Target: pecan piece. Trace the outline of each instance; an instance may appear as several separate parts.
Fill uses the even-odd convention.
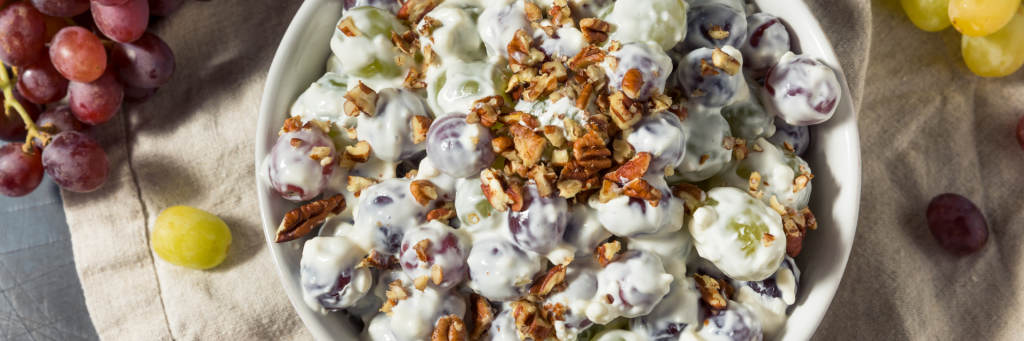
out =
[[[601,189],[599,193],[599,202],[606,203],[618,197],[622,196],[622,190],[616,182],[611,181],[607,180],[603,180]]]
[[[410,26],[414,26],[428,13],[433,10],[436,6],[440,4],[440,0],[409,0],[405,2],[396,15],[398,19],[405,21],[411,24]]]
[[[339,214],[346,209],[346,202],[343,195],[339,194],[325,200],[314,201],[292,210],[286,213],[276,233],[275,243],[280,243],[298,239],[308,234],[314,228],[318,226],[329,216]]]
[[[431,201],[437,199],[436,187],[430,180],[416,180],[411,182],[410,187],[410,191],[415,200],[422,206],[426,206]]]
[[[652,159],[652,155],[648,152],[640,152],[630,160],[613,172],[606,174],[605,179],[621,183],[625,183],[644,177],[648,171],[649,165]]]
[[[355,197],[360,197],[361,191],[375,184],[376,184],[376,180],[371,178],[362,177],[354,176],[348,176],[348,181],[346,189],[350,192],[354,194]]]
[[[632,100],[622,91],[616,91],[608,97],[610,108],[611,118],[620,129],[629,129],[642,118],[642,105]]]
[[[611,28],[609,23],[595,18],[585,18],[580,21],[580,26],[584,39],[590,44],[599,44],[606,41],[609,37],[608,34]]]
[[[537,64],[545,59],[545,55],[541,52],[532,46],[534,40],[524,29],[520,29],[515,32],[511,41],[506,47],[509,55],[509,67],[513,73],[517,73]]]
[[[378,99],[378,95],[375,91],[359,81],[358,85],[354,88],[348,91],[343,97],[347,100],[344,106],[346,115],[351,116],[357,116],[362,113],[371,116],[375,115],[376,103]]]
[[[546,296],[553,292],[564,290],[565,278],[567,269],[565,265],[557,265],[549,270],[545,275],[535,280],[531,285],[530,290],[530,294],[541,299],[546,298]]]
[[[604,61],[606,55],[599,47],[591,45],[586,47],[569,61],[568,65],[570,69],[577,73],[584,73],[588,67]]]
[[[373,249],[356,267],[358,270],[359,268],[374,267],[383,270],[390,270],[397,269],[400,264],[398,259],[393,255],[389,256],[385,256]]]
[[[291,117],[285,120],[281,129],[278,134],[280,136],[284,134],[300,130],[303,126],[301,116],[294,116],[296,117]]]
[[[721,50],[720,48],[716,47],[712,53],[712,59],[714,66],[725,71],[728,75],[733,76],[740,72],[741,68],[741,65],[739,61],[730,55]]]
[[[338,23],[337,27],[345,36],[350,37],[358,37],[362,35],[361,31],[355,26],[354,21],[352,17],[347,17]]]
[[[443,317],[439,319],[431,336],[430,341],[467,341],[467,331],[464,322],[457,316],[453,314]]]
[[[430,280],[428,276],[424,275],[414,279],[414,288],[422,292],[424,292]]]
[[[427,215],[427,222],[437,220],[445,224],[448,224],[449,220],[455,217],[455,211],[449,208],[437,208],[431,211]]]
[[[368,162],[371,152],[371,147],[368,142],[364,141],[359,141],[353,146],[346,146],[345,151],[343,158],[351,161],[355,163],[363,163]]]
[[[597,249],[595,253],[595,257],[598,261],[600,266],[604,268],[614,260],[616,255],[621,251],[621,244],[618,240],[614,240],[614,241],[602,244]]]
[[[599,136],[597,130],[591,130],[582,137],[576,140],[573,145],[573,155],[576,161],[583,167],[587,169],[588,178],[595,174],[600,170],[612,167],[611,152],[606,146],[603,138]]]
[[[512,138],[507,136],[499,136],[492,140],[492,147],[493,151],[497,154],[504,154],[504,153],[514,149],[514,142]]]
[[[522,300],[511,303],[512,313],[520,339],[525,340],[530,337],[536,340],[546,340],[551,333],[553,328],[549,321],[547,321],[542,312],[534,303],[525,300]]]
[[[482,98],[478,100],[474,101],[472,109],[467,117],[467,123],[471,124],[478,123],[478,122],[487,127],[491,127],[498,121],[498,117],[504,105],[504,98],[500,96],[495,95]]]
[[[635,100],[638,99],[641,90],[645,82],[644,81],[642,73],[636,68],[630,68],[625,74],[621,83],[621,87],[624,94],[631,99]]]
[[[486,298],[475,293],[471,293],[470,296],[469,316],[472,316],[474,321],[473,328],[469,335],[471,340],[478,340],[484,333],[488,331],[491,324],[495,318],[495,312],[490,303]]]
[[[550,166],[555,167],[565,167],[569,162],[569,155],[568,150],[564,149],[558,149],[553,151],[550,162]]]
[[[554,193],[555,187],[554,182],[556,178],[554,171],[552,168],[543,164],[539,164],[528,170],[527,177],[535,182],[538,192],[541,197],[546,197]]]
[[[652,207],[657,207],[659,204],[663,193],[658,189],[650,185],[646,180],[639,178],[627,182],[623,188],[623,194],[635,198],[648,201]]]
[[[510,198],[511,202],[509,207],[512,211],[517,212],[521,212],[524,208],[523,185],[520,181],[516,180],[509,180],[508,183],[508,188],[506,191],[506,195]]]
[[[702,296],[702,299],[709,305],[715,309],[725,309],[728,301],[721,293],[722,288],[719,281],[707,275],[694,274],[693,277]]]
[[[627,161],[635,156],[635,150],[629,143],[621,139],[617,139],[612,142],[613,148],[613,159],[616,163],[621,164]]]
[[[424,142],[427,138],[427,134],[431,125],[433,121],[432,119],[426,116],[417,115],[412,117],[411,125],[413,130],[413,134],[412,135],[414,144],[418,144]]]
[[[543,19],[543,12],[539,6],[532,2],[524,2],[524,9],[527,15],[527,19],[531,22],[538,22]]]
[[[713,64],[708,63],[706,59],[701,59],[700,62],[701,73],[701,77],[706,77],[712,75],[717,75],[720,73],[712,67]],[[701,97],[699,96],[693,96],[696,97]]]
[[[509,205],[513,203],[512,199],[505,193],[505,182],[503,177],[493,171],[493,170],[489,168],[483,170],[480,175],[482,190],[493,208],[500,212],[507,212]]]
[[[707,197],[706,193],[695,185],[683,183],[672,188],[674,196],[683,200],[685,214],[692,215],[695,210],[701,206],[703,202]]]
[[[708,35],[713,39],[718,40],[722,40],[729,37],[730,33],[727,31],[722,29],[720,26],[708,23]]]
[[[544,127],[543,131],[546,138],[547,138],[551,145],[557,148],[561,148],[566,141],[565,136],[565,130],[561,127],[553,125],[549,125]]]
[[[514,138],[515,149],[518,155],[522,160],[523,166],[529,168],[534,166],[540,159],[548,143],[545,138],[528,127],[520,124],[515,124],[510,127],[510,131]]]

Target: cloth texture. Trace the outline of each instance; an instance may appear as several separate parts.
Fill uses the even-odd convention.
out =
[[[171,46],[178,62],[175,75],[147,104],[125,105],[120,115],[95,130],[110,158],[111,172],[106,185],[92,194],[62,192],[78,271],[92,321],[103,340],[311,340],[284,292],[264,238],[257,207],[254,150],[255,130],[264,83],[274,53],[301,1],[221,0],[187,2],[179,12],[151,24],[151,29]],[[960,35],[952,29],[930,34],[914,27],[896,0],[807,0],[840,58],[860,119],[864,182],[859,227],[844,279],[814,339],[1013,339],[1022,332],[1019,293],[1024,291],[1024,231],[1013,226],[1024,222],[1023,201],[1015,177],[1024,164],[1021,150],[1014,139],[1015,120],[1024,112],[1024,71],[1003,79],[984,79],[971,74],[960,57]],[[230,227],[234,240],[225,263],[211,270],[201,271],[179,268],[156,258],[148,241],[157,214],[174,204],[198,207],[220,216]],[[923,216],[929,199],[943,192],[957,192],[975,201],[987,216],[992,235],[986,248],[971,257],[956,257],[945,252],[930,236]]]

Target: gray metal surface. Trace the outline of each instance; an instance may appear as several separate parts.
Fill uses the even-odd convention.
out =
[[[33,193],[21,198],[9,198],[0,196],[0,340],[99,340],[87,311],[80,282],[75,269],[68,227],[66,222],[58,187],[47,177]]]

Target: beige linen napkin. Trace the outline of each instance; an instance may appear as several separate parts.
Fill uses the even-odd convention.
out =
[[[1021,294],[1024,290],[1024,232],[1015,225],[1024,223],[1022,184],[1015,176],[1024,168],[1024,155],[1013,136],[1016,120],[1024,111],[1024,71],[1003,79],[988,80],[971,75],[960,58],[959,35],[950,29],[938,34],[921,32],[908,21],[896,0],[809,0],[810,5],[840,57],[860,118],[864,176],[860,222],[852,255],[840,289],[815,338],[822,339],[1012,339],[1021,334]],[[269,63],[300,1],[219,0],[187,3],[181,11],[159,22],[153,29],[175,50],[178,68],[174,78],[147,104],[126,106],[124,112],[97,130],[111,158],[112,172],[106,186],[90,194],[63,193],[78,271],[92,319],[100,336],[107,340],[217,340],[228,339],[267,340],[310,339],[281,287],[263,236],[256,205],[253,151],[257,112]],[[173,267],[152,255],[147,234],[159,211],[178,204],[200,207],[223,218],[232,229],[234,243],[224,264],[208,272]],[[944,192],[958,192],[974,200],[986,213],[992,232],[988,247],[973,256],[960,258],[949,255],[935,244],[924,223],[924,210],[931,197]]]

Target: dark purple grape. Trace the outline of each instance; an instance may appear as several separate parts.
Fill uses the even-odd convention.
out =
[[[782,299],[783,295],[783,291],[779,286],[778,280],[779,272],[783,271],[787,271],[791,272],[795,281],[794,295],[798,294],[799,290],[800,275],[800,271],[797,267],[793,258],[786,255],[778,270],[768,278],[760,281],[732,281],[732,286],[738,291],[745,286],[749,287],[756,293],[763,296],[765,299],[774,298]]]
[[[406,275],[413,279],[425,276],[431,279],[435,265],[441,269],[442,280],[438,285],[432,281],[430,283],[444,289],[450,289],[462,282],[467,270],[466,263],[467,252],[464,244],[451,228],[443,224],[437,223],[426,225],[405,234],[399,258],[403,269]],[[426,249],[416,251],[416,245],[424,240],[428,240]]]
[[[687,34],[683,41],[684,46],[688,50],[729,46],[738,47],[747,39],[747,21],[741,12],[725,4],[714,3],[695,7],[690,10],[687,16]],[[714,36],[716,28],[727,33],[720,36]]]
[[[405,179],[389,179],[361,191],[359,204],[354,225],[371,245],[374,250],[386,255],[396,255],[400,253],[405,233],[414,229],[426,223],[426,214],[432,209],[419,204],[413,197],[410,191],[411,180]]]
[[[147,32],[132,43],[115,43],[111,53],[111,61],[120,79],[128,85],[140,88],[156,88],[164,84],[173,74],[175,70],[175,58],[173,53],[166,43],[155,35]]]
[[[712,54],[713,50],[708,48],[700,48],[688,53],[678,64],[677,79],[684,91],[684,95],[688,97],[691,103],[703,105],[707,107],[723,107],[733,103],[743,94],[748,92],[742,72],[731,76],[723,70],[713,67]],[[702,72],[702,61],[714,70],[706,75]]]
[[[946,193],[933,198],[927,209],[927,224],[932,234],[941,246],[955,255],[963,256],[971,254],[981,249],[987,242],[989,235],[987,223],[983,214],[971,201],[964,197],[956,194]]]
[[[305,242],[300,263],[300,273],[302,288],[307,303],[311,306],[317,305],[330,310],[343,309],[357,304],[366,294],[372,284],[372,272],[366,268],[357,268],[357,264],[362,260],[363,251],[348,239],[343,237],[318,237]]]
[[[158,88],[139,88],[127,85],[126,85],[124,89],[124,101],[128,103],[142,103],[146,102],[157,92]]]
[[[793,152],[798,156],[802,156],[806,151],[810,144],[810,132],[808,126],[793,126],[780,119],[773,120],[776,128],[775,134],[768,138],[768,142],[784,147],[784,142],[788,143],[793,148]]]
[[[756,13],[747,17],[747,33],[748,38],[739,48],[743,57],[744,69],[750,71],[755,77],[759,77],[778,62],[785,53],[790,51],[790,36],[785,26],[776,17],[766,13]]]
[[[660,257],[650,252],[641,250],[629,250],[622,253],[602,271],[598,273],[598,294],[606,293],[612,296],[609,305],[623,312],[623,316],[631,318],[649,314],[669,292],[669,285],[672,280],[672,276],[665,273]],[[617,294],[607,292],[617,290]]]
[[[89,0],[32,0],[31,4],[41,12],[49,16],[66,18],[75,16],[89,10],[90,6]]]
[[[81,27],[67,27],[60,30],[53,39],[49,52],[50,59],[56,69],[68,80],[85,83],[94,81],[100,77],[107,68],[107,54],[99,38],[88,30]]]
[[[334,166],[338,157],[332,139],[316,127],[307,127],[281,135],[271,150],[269,176],[273,186],[283,198],[296,202],[307,201],[319,195],[329,185]],[[314,149],[325,152],[324,156],[314,153]]]
[[[673,60],[658,47],[641,42],[632,42],[626,44],[622,44],[619,50],[609,53],[617,59],[616,69],[608,75],[608,85],[614,89],[621,90],[621,84],[627,72],[632,69],[640,71],[643,82],[637,93],[637,100],[644,101],[650,98],[652,89],[657,89],[660,93],[664,93],[667,80],[672,76]]]
[[[35,121],[37,126],[41,128],[51,128],[50,135],[56,135],[60,133],[69,131],[86,132],[90,126],[78,120],[72,113],[69,107],[64,106],[52,107],[48,109]],[[38,148],[43,148],[37,138],[34,142]]]
[[[41,104],[45,104],[58,101],[66,95],[69,81],[60,74],[50,61],[48,50],[45,51],[36,62],[22,69],[18,77],[17,88],[22,95],[32,103]]]
[[[91,0],[91,2],[106,6],[112,6],[119,5],[123,4],[129,0]]]
[[[531,282],[522,279],[531,279],[542,270],[542,260],[539,255],[522,249],[502,238],[493,238],[474,242],[467,260],[469,271],[469,286],[476,292],[492,301],[506,301],[519,299],[527,293]],[[499,264],[503,266],[495,266]]]
[[[344,6],[346,10],[356,7],[366,6],[370,6],[385,10],[393,14],[397,14],[400,9],[401,9],[402,5],[398,0],[344,0]]]
[[[124,95],[123,86],[114,75],[112,71],[108,69],[97,79],[88,83],[70,82],[68,100],[73,113],[80,121],[93,125],[104,123],[111,119],[119,111]]]
[[[763,339],[762,330],[760,321],[756,315],[743,305],[733,301],[728,301],[725,309],[721,310],[710,309],[706,302],[701,299],[702,315],[706,325],[697,333],[707,339],[719,339],[724,338],[735,341],[759,341]]]
[[[45,42],[46,28],[44,15],[26,2],[15,2],[0,10],[0,61],[10,66],[23,67],[33,63],[42,55]]]
[[[833,70],[827,66],[805,55],[796,55],[790,52],[785,54],[774,67],[770,69],[765,77],[765,83],[760,96],[769,112],[783,119],[791,125],[803,126],[817,124],[827,121],[834,113],[838,105],[842,90]]]
[[[494,162],[495,154],[491,145],[493,135],[488,128],[479,123],[471,124],[466,123],[466,114],[450,114],[435,121],[431,126],[427,136],[426,145],[427,154],[433,166],[446,174],[455,178],[467,178],[475,175]],[[464,145],[464,142],[475,143],[474,145]]]
[[[27,132],[24,121],[16,109],[11,108],[11,116],[4,115],[0,108],[0,139],[7,141],[24,141],[27,136]],[[41,112],[41,110],[39,106],[30,102],[19,93],[18,89],[13,89],[14,98],[20,103],[33,121],[37,120]],[[6,102],[4,96],[0,95],[0,103]]]
[[[33,147],[31,153],[26,153],[22,151],[23,144],[19,143],[8,143],[0,148],[0,194],[10,197],[19,197],[29,194],[37,188],[43,177],[43,165],[41,159],[42,151],[37,148]]]
[[[115,41],[124,43],[132,42],[141,37],[148,25],[149,15],[149,4],[148,0],[128,0],[122,4],[109,6],[100,4],[94,0],[91,4],[91,8],[94,20],[98,28],[108,37]]]
[[[510,232],[513,239],[519,246],[525,249],[542,254],[548,253],[561,243],[566,228],[568,204],[565,198],[555,195],[544,197],[540,195],[535,184],[532,182],[522,187],[523,210],[519,212],[509,210],[508,223]]]
[[[628,136],[627,140],[637,153],[644,152],[650,153],[652,157],[649,167],[650,172],[662,174],[667,167],[678,168],[686,149],[686,137],[683,132],[682,125],[677,115],[668,113],[647,115],[634,126],[634,133]]]
[[[185,0],[148,0],[151,15],[162,16],[167,16],[179,10],[183,4]]]
[[[106,181],[109,171],[109,163],[107,155],[101,146],[84,133],[71,131],[61,133],[55,136],[51,142],[42,153],[42,163],[47,173],[58,185],[67,190],[83,193],[95,190],[102,186]]]
[[[680,334],[687,326],[698,323],[696,316],[699,310],[698,305],[701,296],[694,281],[689,278],[677,278],[672,282],[670,291],[654,309],[647,315],[635,318],[631,324],[634,331],[647,335],[651,341],[672,341],[679,340]]]

